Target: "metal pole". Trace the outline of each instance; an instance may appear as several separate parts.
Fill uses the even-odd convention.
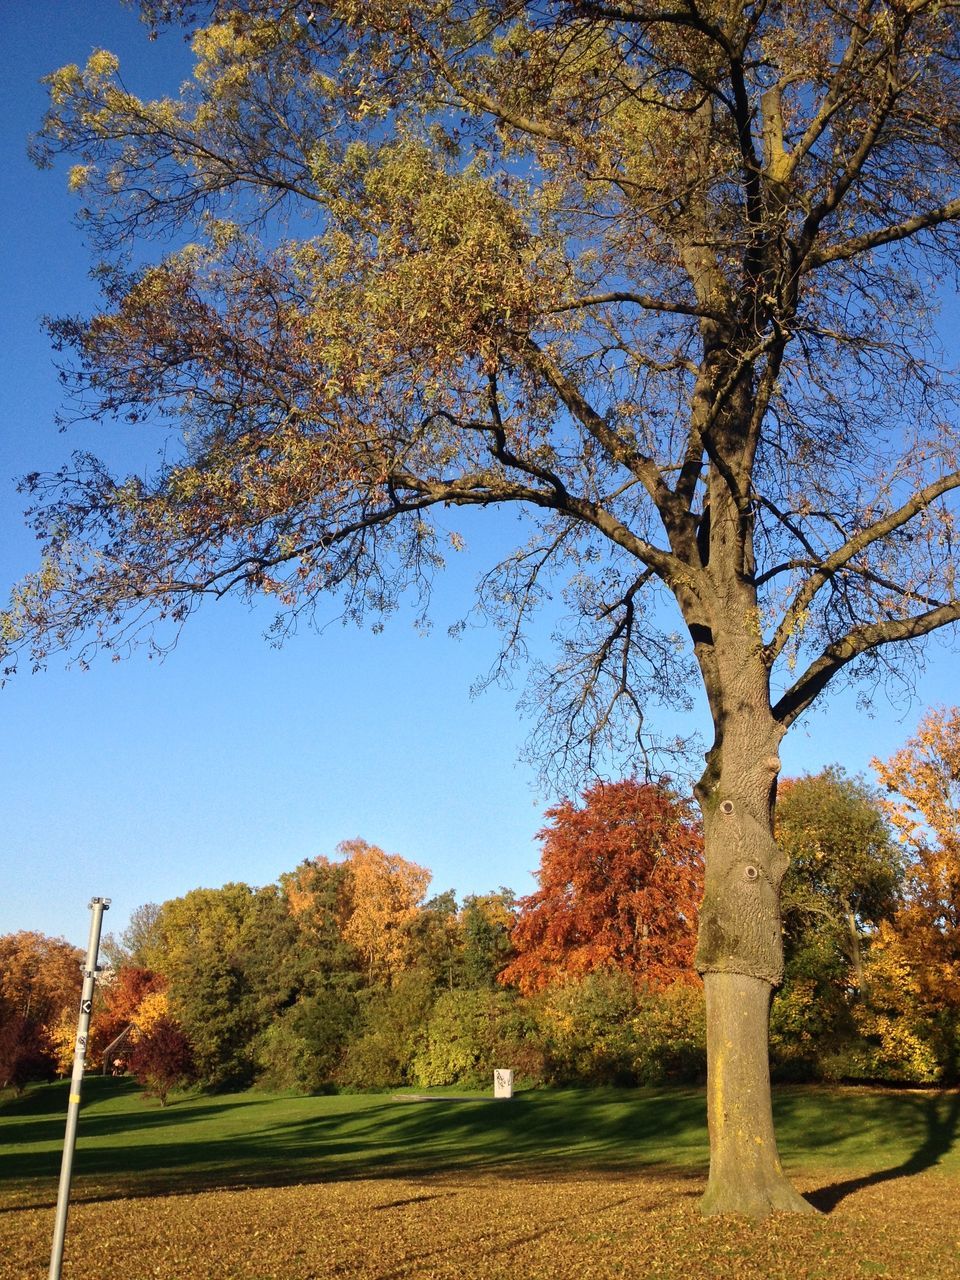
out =
[[[88,948],[83,974],[83,982],[68,1107],[52,1249],[48,1280],[60,1280],[78,1119],[89,1027],[96,974],[103,912],[109,908],[110,898],[93,898],[89,903],[92,913]]]

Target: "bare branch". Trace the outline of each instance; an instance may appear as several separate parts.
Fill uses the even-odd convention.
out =
[[[798,589],[767,649],[770,662],[783,650],[790,637],[795,633],[801,616],[806,613],[820,589],[838,572],[849,564],[859,554],[905,525],[945,493],[960,487],[960,472],[954,472],[926,486],[898,508],[883,518],[864,528],[825,558],[817,557],[808,541],[804,543],[805,549],[818,566]]]
[[[960,621],[960,599],[955,599],[919,615],[902,619],[885,619],[854,629],[840,639],[831,643],[782,696],[772,709],[773,717],[785,728],[794,722],[841,670],[858,657],[886,645],[917,639],[939,629]]]
[[[631,303],[643,309],[666,313],[718,320],[722,318],[719,313],[710,311],[697,304],[678,303],[646,294],[640,294],[629,291],[611,291],[577,298],[551,308],[548,314],[558,314],[569,310],[586,309],[611,303]]]

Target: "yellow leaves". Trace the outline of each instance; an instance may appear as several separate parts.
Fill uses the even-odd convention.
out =
[[[0,614],[0,641],[13,646],[22,636],[22,627],[15,617],[13,610],[2,610]]]
[[[85,164],[78,164],[71,167],[68,176],[68,190],[73,193],[81,191],[87,183],[90,177],[92,166]]]
[[[381,849],[359,839],[341,843],[338,851],[345,856],[350,872],[353,906],[343,929],[343,937],[365,957],[370,974],[390,978],[404,970],[411,949],[411,940],[406,930],[413,923],[431,878],[430,871],[397,855],[388,855]]]
[[[934,1083],[941,1075],[940,1067],[933,1049],[909,1024],[908,1020],[899,1013],[877,1013],[867,1008],[857,1007],[853,1013],[860,1033],[879,1042],[875,1054],[878,1064],[881,1068],[898,1070],[903,1073],[903,1078],[919,1083]]]
[[[116,74],[119,69],[119,60],[116,55],[104,49],[98,49],[93,52],[87,61],[86,68],[87,75],[92,78],[101,79],[106,79]]]
[[[205,480],[194,467],[178,467],[171,472],[168,482],[168,492],[171,499],[174,503],[187,502],[193,499],[204,486]]]
[[[65,1007],[58,1019],[47,1029],[47,1038],[54,1060],[58,1074],[65,1077],[70,1071],[76,1045],[77,1019],[76,1011]]]
[[[960,844],[960,814],[957,803],[960,798],[960,708],[931,708],[921,720],[915,734],[904,747],[884,763],[874,758],[871,762],[881,782],[894,796],[884,804],[889,818],[901,834],[914,843],[923,843],[922,828],[925,823],[944,846],[954,847]]]
[[[815,979],[803,978],[791,982],[776,995],[771,1018],[771,1047],[782,1058],[789,1058],[807,1050],[813,1041],[815,1032],[819,1030],[819,1023],[816,1016],[820,1000]]]
[[[369,144],[362,140],[354,139],[347,146],[344,151],[343,164],[345,170],[357,174],[363,171],[370,164],[371,152]]]
[[[164,990],[147,992],[137,1009],[132,1023],[140,1035],[148,1035],[156,1024],[162,1019],[168,1018],[170,1013],[168,993]]]
[[[61,106],[74,94],[81,83],[81,73],[79,67],[75,64],[67,64],[46,78],[49,89],[51,101],[54,106]]]
[[[358,267],[363,272],[356,303],[365,323],[385,337],[387,347],[435,352],[438,364],[473,356],[489,357],[500,333],[526,328],[535,305],[544,305],[544,296],[537,296],[539,247],[528,229],[525,211],[505,199],[492,183],[472,168],[450,173],[422,140],[406,138],[381,149],[375,160],[360,152],[356,162],[364,167],[364,221],[369,229],[370,245]]]
[[[256,71],[256,60],[282,42],[288,24],[264,20],[250,21],[244,26],[235,21],[212,24],[196,32],[191,47],[197,60],[194,70],[195,79],[215,97],[224,95],[227,91],[243,87]]]

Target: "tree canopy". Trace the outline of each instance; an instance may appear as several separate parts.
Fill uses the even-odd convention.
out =
[[[573,618],[556,670],[542,673],[541,706],[563,724],[564,747],[621,729],[633,740],[647,695],[684,699],[686,647],[654,605],[661,587],[675,598],[714,700],[722,684],[712,641],[731,592],[768,670],[781,665],[777,721],[788,724],[836,672],[956,618],[950,495],[959,483],[950,391],[938,376],[928,277],[950,272],[956,246],[956,35],[950,11],[937,4],[611,6],[247,2],[144,7],[148,19],[204,20],[192,37],[197,70],[178,97],[141,101],[122,80],[116,57],[103,50],[50,76],[51,112],[35,146],[41,160],[68,153],[88,232],[116,262],[101,268],[105,309],[93,319],[54,322],[56,339],[72,352],[78,411],[165,424],[184,442],[151,477],[114,477],[87,455],[54,476],[30,476],[44,567],[18,587],[4,625],[9,650],[81,652],[150,636],[160,615],[179,623],[202,595],[267,591],[290,619],[332,588],[356,616],[388,610],[404,588],[425,581],[459,535],[447,512],[461,506],[517,504],[532,514],[531,538],[483,581],[483,601],[520,645],[527,615],[559,575]],[[121,258],[134,235],[181,244],[136,271]]]
[[[906,874],[905,900],[897,917],[896,952],[911,970],[927,1008],[960,1007],[960,753],[960,707],[930,709],[921,720],[915,735],[889,761],[873,763],[889,794],[888,810],[911,855]],[[953,1053],[960,1052],[958,1041]]]
[[[905,861],[882,810],[879,796],[861,779],[848,778],[840,767],[833,766],[816,774],[783,781],[778,792],[777,841],[791,862],[784,880],[782,908],[786,933],[795,948],[808,944],[817,936],[834,947],[852,969],[853,982],[858,989],[863,987],[862,935],[893,915],[898,906]]]

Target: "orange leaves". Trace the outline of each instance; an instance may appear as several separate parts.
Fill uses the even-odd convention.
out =
[[[960,1009],[960,757],[960,707],[931,709],[921,720],[915,736],[887,762],[871,762],[891,795],[885,807],[913,856],[907,870],[905,904],[896,916],[897,951],[913,971],[927,1007]]]
[[[359,838],[342,842],[338,849],[349,867],[351,884],[351,908],[343,930],[344,939],[357,948],[366,961],[370,978],[390,981],[406,968],[413,952],[410,931],[431,878],[430,871],[397,855],[391,855]]]
[[[544,988],[557,979],[615,967],[659,985],[688,975],[693,981],[692,962],[702,884],[702,835],[689,807],[661,787],[627,780],[614,783],[597,783],[584,791],[582,808],[567,799],[546,813],[552,824],[539,833],[543,844],[538,891],[520,902],[520,913],[511,938],[518,955],[500,977],[527,994]]]
[[[105,973],[98,984],[99,999],[91,1027],[90,1043],[94,1062],[98,1062],[105,1049],[130,1027],[135,1029],[125,1046],[126,1053],[140,1032],[146,1032],[157,1018],[168,1013],[167,981],[161,974],[146,968],[125,964],[114,971]]]
[[[165,990],[167,982],[161,975],[144,968],[125,964],[102,983],[103,999],[108,1013],[121,1022],[135,1021],[142,1005],[147,998]]]
[[[922,824],[927,824],[941,843],[957,844],[960,836],[960,707],[946,708],[932,708],[920,721],[916,735],[886,763],[876,760],[872,762],[882,783],[903,799],[890,801],[887,807],[890,818],[907,839],[915,838]]]
[[[80,995],[82,951],[61,938],[51,938],[34,931],[21,931],[0,938],[0,1012],[5,1005],[12,1013],[46,1025],[53,1025],[66,1007],[75,1014]]]

